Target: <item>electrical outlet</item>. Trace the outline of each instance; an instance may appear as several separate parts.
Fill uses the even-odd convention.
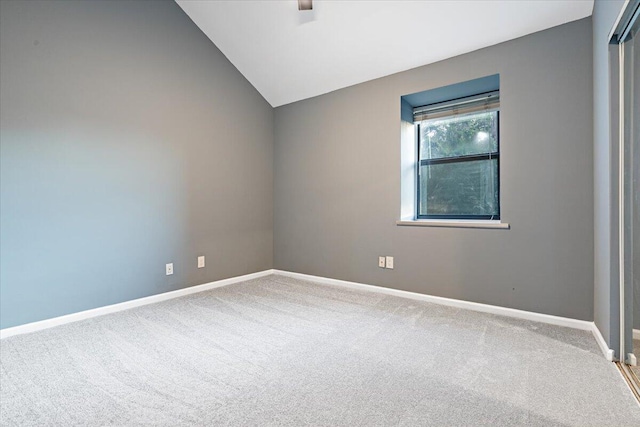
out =
[[[378,266],[381,268],[385,268],[385,257],[380,255],[379,260]]]
[[[173,273],[173,263],[170,263],[166,264],[166,275],[172,275]]]
[[[205,266],[205,256],[198,256],[197,261],[197,267],[200,268],[204,268]]]
[[[390,256],[386,256],[386,268],[389,269],[393,269],[394,267],[394,257]]]

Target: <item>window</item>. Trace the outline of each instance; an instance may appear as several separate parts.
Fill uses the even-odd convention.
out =
[[[499,91],[495,91],[414,108],[413,115],[418,145],[416,195],[416,219],[465,219],[496,220],[500,219],[499,144]]]

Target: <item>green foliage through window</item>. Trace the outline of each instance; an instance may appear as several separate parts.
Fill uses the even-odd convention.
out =
[[[494,152],[498,152],[498,125],[497,112],[484,112],[450,118],[438,119],[425,121],[420,123],[421,140],[420,159],[433,159]]]
[[[499,111],[483,112],[422,121],[417,124],[419,143],[418,218],[448,218],[499,219],[500,212],[499,197]]]

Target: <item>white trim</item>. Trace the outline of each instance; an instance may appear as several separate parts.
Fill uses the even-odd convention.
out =
[[[633,339],[636,340],[640,340],[640,329],[633,329]]]
[[[244,281],[266,276],[273,274],[275,270],[267,270],[259,272],[220,280],[212,282],[141,298],[79,312],[44,320],[8,328],[0,329],[0,339],[50,328],[56,326],[91,318],[163,301],[233,284]]]
[[[374,292],[454,307],[533,321],[582,330],[591,331],[607,360],[612,361],[614,354],[613,350],[609,349],[597,326],[592,322],[550,315],[503,307],[417,293],[371,285],[273,269],[221,280],[120,303],[17,326],[0,330],[0,339],[46,329],[60,325],[100,316],[196,293],[274,274],[315,282],[319,284],[326,284]],[[634,330],[634,337],[640,336],[640,330]]]
[[[614,361],[614,351],[610,349],[594,322],[563,317],[539,313],[503,307],[454,299],[429,295],[353,282],[279,270],[273,270],[274,274],[315,282],[321,284],[340,286],[348,288],[374,292],[433,303],[448,306],[516,318],[592,332],[607,361]]]
[[[402,226],[438,227],[463,228],[475,228],[498,229],[510,229],[510,224],[494,220],[451,220],[429,219],[419,219],[411,220],[413,219],[405,220],[397,220],[395,225]]]
[[[618,271],[619,281],[619,299],[620,331],[620,358],[624,359],[625,349],[627,346],[625,332],[625,272],[626,268],[625,255],[625,194],[624,175],[626,170],[625,165],[625,131],[624,127],[625,121],[625,110],[624,106],[625,102],[625,76],[624,71],[625,43],[618,44],[619,60],[619,79],[618,83],[619,93],[619,124],[618,169],[618,198],[619,208],[618,217],[618,231],[619,249],[618,253],[619,261]]]
[[[274,270],[274,274],[315,282],[321,284],[327,284],[362,290],[373,291],[379,293],[428,302],[448,306],[505,316],[572,328],[582,330],[589,331],[593,330],[593,322],[515,309],[448,298],[416,293],[412,292],[365,284],[321,277],[279,270]]]
[[[592,324],[592,332],[599,346],[605,357],[609,361],[614,361],[614,350],[609,348],[605,340],[594,321]]]

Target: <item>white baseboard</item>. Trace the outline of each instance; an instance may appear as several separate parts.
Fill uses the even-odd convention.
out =
[[[53,318],[17,326],[3,329],[0,330],[0,339],[50,328],[56,326],[91,318],[163,301],[183,296],[229,285],[240,282],[270,275],[274,272],[272,269],[259,272],[220,280],[204,284],[132,300],[88,310]]]
[[[592,332],[607,361],[613,361],[614,353],[608,346],[594,322],[563,317],[527,311],[491,305],[460,300],[417,293],[371,285],[290,272],[278,270],[274,270],[274,274],[279,274],[284,276],[326,284],[340,286],[349,288],[369,291],[418,300],[459,308],[482,312],[528,320]]]
[[[640,329],[633,329],[633,339],[636,340],[640,340]]]
[[[111,305],[26,324],[0,330],[0,339],[50,328],[56,326],[117,312],[204,291],[274,274],[325,284],[340,286],[355,289],[369,291],[459,308],[528,320],[592,332],[606,359],[612,362],[614,355],[613,350],[609,349],[603,337],[594,322],[574,319],[509,308],[417,293],[389,288],[310,275],[271,269],[263,271],[221,280]],[[634,330],[634,338],[640,335],[640,330]]]
[[[605,357],[609,361],[614,361],[614,350],[609,348],[604,338],[598,328],[594,321],[592,324],[592,332],[599,346]]]
[[[534,321],[577,329],[591,331],[593,322],[574,319],[550,315],[503,307],[460,300],[417,293],[378,286],[308,275],[278,270],[274,270],[274,273],[294,278],[355,289],[366,290],[406,298],[424,301],[454,307]]]

